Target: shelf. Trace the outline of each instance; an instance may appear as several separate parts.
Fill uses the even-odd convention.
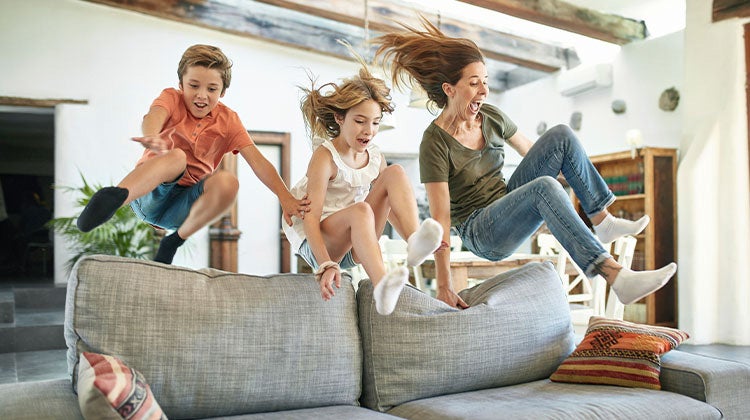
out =
[[[615,196],[616,198],[615,204],[618,201],[640,200],[645,200],[646,196],[643,192],[639,194],[623,195]]]
[[[644,232],[635,236],[637,240],[638,263],[632,267],[637,270],[654,270],[676,260],[677,255],[676,198],[676,184],[677,150],[664,148],[638,148],[634,158],[629,151],[590,157],[591,161],[612,190],[625,194],[616,196],[615,201],[608,210],[617,217],[631,218],[635,219],[644,214],[650,216],[650,224]],[[626,306],[627,317],[637,322],[655,325],[676,325],[678,317],[677,290],[677,275],[666,286],[635,304]],[[586,225],[591,225],[574,193],[571,194],[574,206]],[[642,193],[626,194],[630,191],[645,191]]]

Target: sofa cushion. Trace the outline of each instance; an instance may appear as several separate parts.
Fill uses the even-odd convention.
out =
[[[568,306],[560,281],[550,263],[532,263],[515,270],[498,275],[459,293],[471,307],[460,311],[409,286],[401,294],[394,312],[388,316],[379,315],[375,310],[372,298],[372,284],[367,280],[361,282],[357,295],[364,354],[363,405],[383,412],[406,401],[439,395],[515,384],[548,377],[574,348],[574,338]]]
[[[84,418],[81,414],[77,398],[72,389],[70,379],[56,379],[43,381],[0,384],[0,419],[29,420],[75,420]]]
[[[662,385],[662,390],[686,395],[698,400],[706,402],[719,409],[725,418],[732,419],[750,419],[750,402],[747,397],[750,386],[750,365],[681,351],[679,348],[662,356],[660,381]]]
[[[401,418],[361,407],[349,406],[329,406],[315,408],[253,414],[243,415],[239,417],[243,420],[319,420],[323,419],[328,420],[336,419],[347,420],[396,420]],[[237,420],[236,416],[225,420]]]
[[[141,373],[127,366],[120,360],[114,357],[95,353],[83,352],[80,357],[78,380],[78,398],[81,411],[85,418],[96,419],[112,419],[116,420],[129,419],[137,420],[144,419],[167,419],[155,399],[145,379]]]
[[[263,277],[231,273],[208,269],[199,271],[147,261],[108,256],[90,256],[79,260],[68,281],[65,327],[69,369],[75,378],[80,352],[87,351],[115,356],[147,377],[154,395],[168,417],[196,418],[334,405],[356,405],[361,391],[362,355],[354,291],[350,282],[343,282],[335,297],[326,303],[321,299],[318,286],[312,275],[290,274]]]
[[[675,348],[688,338],[688,334],[679,330],[666,327],[637,324],[631,322],[595,316],[591,318],[584,338],[574,351],[549,378],[554,381],[562,382],[600,384],[657,389],[661,388],[659,380],[661,355]]]
[[[678,420],[722,419],[722,413],[710,405],[680,394],[639,388],[629,388],[610,386],[556,383],[546,379],[510,386],[435,397],[404,403],[388,411],[389,414],[413,420],[447,420],[452,419],[491,420],[503,419],[526,420],[550,419],[563,420],[598,419],[643,419]]]

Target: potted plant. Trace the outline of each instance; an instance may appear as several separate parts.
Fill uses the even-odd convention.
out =
[[[76,219],[80,214],[80,210],[75,216],[55,218],[48,223],[49,227],[61,235],[67,242],[74,255],[66,262],[66,268],[69,272],[77,261],[84,255],[103,254],[142,259],[151,259],[157,246],[160,234],[151,226],[140,220],[128,206],[120,207],[110,220],[87,233],[81,232],[76,225]],[[75,205],[82,210],[88,203],[94,193],[100,189],[100,185],[90,185],[81,173],[82,186],[78,187],[59,186],[67,193],[79,194]]]

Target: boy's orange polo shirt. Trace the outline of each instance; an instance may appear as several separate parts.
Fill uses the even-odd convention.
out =
[[[235,112],[220,102],[216,106],[209,115],[201,119],[195,118],[184,105],[181,91],[173,88],[168,88],[163,90],[159,97],[151,105],[165,108],[168,112],[169,116],[163,127],[162,133],[168,133],[174,129],[173,133],[169,137],[173,143],[173,148],[180,148],[185,152],[187,159],[186,170],[182,178],[178,181],[178,185],[185,186],[193,185],[205,177],[213,173],[225,154],[231,151],[236,154],[243,148],[254,143]],[[153,151],[146,149],[136,166],[157,155]]]

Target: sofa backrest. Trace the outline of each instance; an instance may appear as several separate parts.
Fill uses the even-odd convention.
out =
[[[369,280],[360,282],[357,295],[364,356],[364,371],[362,405],[382,412],[407,401],[434,396],[522,383],[548,377],[572,351],[575,343],[568,305],[559,277],[550,263],[530,263],[518,269],[499,275],[459,294],[472,307],[464,310],[453,308],[413,288],[405,288],[393,313],[383,317],[375,311],[372,296],[372,285]]]
[[[107,256],[92,256],[81,259],[72,271],[68,284],[65,327],[69,369],[75,385],[80,352],[85,351],[113,355],[143,374],[158,402],[169,417],[198,418],[332,405],[356,405],[361,392],[362,354],[354,289],[349,281],[343,281],[334,298],[327,302],[321,299],[318,286],[312,275],[288,274],[263,277],[229,273],[209,269],[198,271],[146,261]]]

